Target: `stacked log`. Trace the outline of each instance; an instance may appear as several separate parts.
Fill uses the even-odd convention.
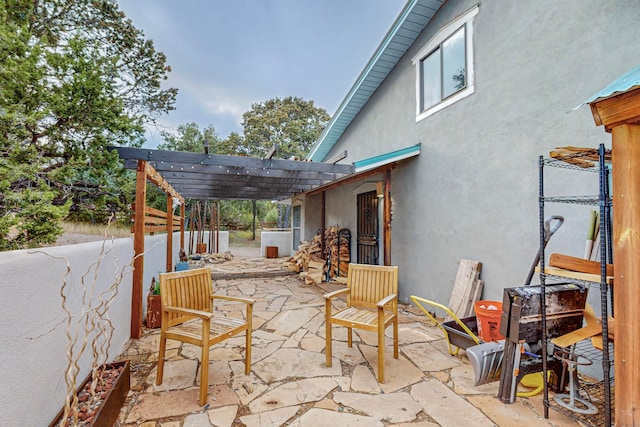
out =
[[[318,232],[310,242],[301,242],[298,247],[298,251],[288,261],[287,268],[300,273],[300,278],[304,280],[305,284],[317,284],[321,283],[329,271],[329,278],[334,279],[340,276],[346,277],[348,270],[348,266],[350,259],[350,252],[348,239],[342,238],[338,239],[338,232],[342,229],[339,227],[331,227],[324,232],[325,246],[325,254],[322,253],[322,238]]]
[[[299,244],[297,252],[288,260],[289,263],[288,268],[293,271],[300,272],[307,271],[309,263],[313,258],[317,261],[324,261],[321,252],[321,242],[320,235],[316,234],[312,240],[308,242],[302,242]]]
[[[328,228],[325,232],[325,240],[326,244],[325,248],[326,254],[325,258],[328,262],[329,275],[332,280],[339,277],[346,277],[348,273],[348,266],[350,262],[350,241],[344,236],[339,237],[339,233],[342,228],[335,226]]]

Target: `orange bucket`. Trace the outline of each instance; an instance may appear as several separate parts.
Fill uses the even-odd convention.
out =
[[[500,334],[500,327],[502,311],[502,302],[481,300],[474,303],[478,330],[479,339],[486,342],[491,341],[496,341],[506,338]]]

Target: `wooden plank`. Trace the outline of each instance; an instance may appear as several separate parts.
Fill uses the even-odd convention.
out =
[[[325,264],[325,262],[323,261],[321,262],[313,260],[310,260],[308,266],[309,269],[314,269],[321,270],[324,268]]]
[[[599,256],[600,256],[601,234],[599,229],[598,228],[593,244],[592,251],[590,255],[589,259],[593,261],[597,261]]]
[[[562,269],[555,267],[545,267],[545,274],[576,279],[586,281],[598,283],[600,282],[600,275],[577,272],[569,270]],[[614,277],[607,276],[607,283],[611,283]],[[539,272],[541,268],[536,267],[535,271]]]
[[[598,275],[601,273],[601,263],[599,262],[557,253],[554,253],[550,255],[549,266],[583,273]],[[607,264],[606,271],[606,276],[614,276],[614,268],[612,264]]]
[[[468,317],[473,315],[475,310],[475,302],[481,299],[482,292],[484,287],[484,280],[479,279],[474,282],[473,289],[468,300],[466,309],[462,317]]]
[[[467,303],[473,290],[474,283],[478,280],[482,264],[478,261],[464,259],[460,259],[459,265],[451,295],[448,307],[457,317],[464,317]],[[447,321],[451,320],[447,314]]]
[[[553,339],[551,342],[555,345],[559,347],[568,347],[581,341],[585,339],[590,338],[602,333],[602,329],[601,325],[596,323],[597,324],[591,324],[558,337]]]

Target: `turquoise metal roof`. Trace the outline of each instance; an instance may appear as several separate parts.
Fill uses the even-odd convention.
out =
[[[588,104],[598,100],[605,99],[614,96],[619,93],[625,92],[636,87],[640,87],[640,66],[638,66],[631,70],[600,91],[585,101],[580,105]]]
[[[345,130],[402,57],[444,2],[444,0],[409,0],[396,20],[346,96],[307,157],[313,161],[321,162],[325,159],[328,153],[342,135]]]
[[[354,162],[354,172],[357,173],[363,172],[380,166],[405,159],[411,157],[419,155],[421,151],[421,144],[419,143],[415,145],[376,156]]]

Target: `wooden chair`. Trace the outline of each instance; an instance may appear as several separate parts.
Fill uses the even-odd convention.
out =
[[[348,327],[348,346],[352,348],[352,327],[378,333],[378,382],[384,382],[384,354],[385,330],[389,324],[393,323],[394,345],[394,358],[398,359],[398,314],[397,310],[398,266],[381,266],[358,264],[349,264],[347,282],[347,288],[325,294],[326,348],[326,366],[332,366],[332,324]],[[345,293],[347,307],[332,313],[332,298]]]
[[[213,287],[210,269],[204,268],[177,272],[160,274],[160,291],[162,307],[161,333],[156,384],[160,385],[163,380],[163,374],[166,344],[166,340],[170,339],[192,344],[201,347],[201,366],[199,404],[205,405],[208,392],[209,348],[227,338],[246,331],[246,339],[245,374],[249,374],[251,363],[251,344],[253,300],[249,299],[213,294]],[[246,304],[246,320],[214,315],[213,311],[215,299],[239,302]]]

